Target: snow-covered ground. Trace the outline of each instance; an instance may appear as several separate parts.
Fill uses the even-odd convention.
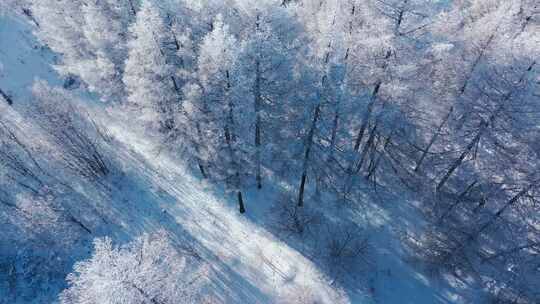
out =
[[[110,209],[104,212],[111,226],[101,231],[99,236],[110,233],[117,242],[124,242],[144,232],[164,228],[179,238],[191,240],[203,259],[210,264],[212,280],[208,291],[223,303],[465,303],[446,282],[436,281],[414,269],[414,265],[404,261],[399,238],[405,231],[417,229],[422,222],[408,193],[391,193],[382,189],[377,193],[367,184],[364,204],[343,213],[336,212],[332,215],[342,217],[344,221],[362,226],[368,235],[371,246],[369,266],[350,265],[350,269],[365,269],[363,273],[356,273],[357,281],[349,280],[343,284],[336,283],[322,270],[317,260],[307,254],[301,244],[295,243],[295,239],[285,239],[271,232],[268,211],[277,197],[268,189],[260,193],[251,190],[247,197],[248,215],[242,216],[237,212],[235,202],[222,190],[207,184],[171,155],[159,152],[159,140],[147,137],[122,119],[114,119],[102,104],[95,102],[89,108],[96,120],[107,126],[121,169],[112,182],[114,187],[107,199]],[[63,84],[51,68],[54,57],[33,39],[30,26],[14,19],[0,16],[0,87],[12,96],[17,108],[30,99],[29,88],[36,77],[44,79],[55,85]],[[95,203],[102,206],[105,202]]]
[[[34,80],[38,78],[46,80],[53,85],[61,85],[61,82],[56,75],[51,65],[54,61],[54,56],[38,43],[32,33],[33,28],[27,23],[22,21],[18,18],[14,18],[7,15],[2,16],[0,13],[0,88],[12,97],[16,101],[20,102],[27,101],[30,96],[30,88]]]

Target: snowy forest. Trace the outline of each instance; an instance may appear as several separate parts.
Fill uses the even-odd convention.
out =
[[[0,0],[0,303],[125,304],[222,303],[362,303],[445,303],[540,304],[540,2],[536,0]]]

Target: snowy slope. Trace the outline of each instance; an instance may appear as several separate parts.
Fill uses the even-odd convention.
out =
[[[32,33],[33,29],[31,25],[17,18],[0,14],[0,88],[7,94],[11,96],[15,103],[27,101],[30,96],[29,89],[36,78],[47,80],[52,85],[61,85],[61,81],[57,76],[51,64],[54,62],[54,56],[44,47],[38,43]]]
[[[349,214],[340,216],[367,227],[372,241],[374,266],[367,272],[358,274],[370,287],[361,288],[362,283],[347,283],[343,289],[334,283],[319,269],[319,265],[304,254],[300,245],[277,238],[266,227],[265,214],[259,211],[244,216],[238,215],[235,205],[223,191],[211,187],[192,175],[178,160],[165,153],[158,153],[159,142],[144,135],[126,121],[111,118],[111,113],[105,110],[103,105],[97,103],[89,109],[95,118],[108,128],[122,173],[111,178],[114,189],[110,195],[96,200],[96,208],[111,208],[103,211],[103,215],[110,225],[100,233],[112,235],[118,243],[128,240],[146,231],[165,228],[182,239],[188,239],[194,243],[200,255],[211,265],[212,279],[210,292],[223,303],[456,303],[464,302],[453,293],[446,282],[433,282],[402,260],[399,239],[400,232],[415,228],[419,223],[414,205],[407,202],[403,193],[385,193],[381,203],[375,201],[375,197],[366,194],[367,202],[361,212],[354,210]],[[61,85],[61,81],[50,67],[55,58],[39,46],[30,33],[31,29],[26,23],[0,16],[0,87],[12,95],[16,103],[27,100],[30,95],[28,89],[35,78],[45,79],[53,85]],[[250,194],[251,205],[265,205],[273,199],[272,194]],[[89,196],[93,190],[84,190]],[[366,193],[372,192],[366,185]]]

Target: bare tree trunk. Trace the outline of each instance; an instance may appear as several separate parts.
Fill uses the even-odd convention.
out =
[[[12,105],[13,103],[13,101],[11,97],[7,94],[0,88],[0,96],[6,101],[8,105]]]
[[[207,147],[206,139],[202,131],[202,124],[208,121],[210,115],[210,111],[207,103],[203,98],[202,103],[202,107],[201,111],[203,115],[204,119],[196,121],[196,128],[198,140],[198,146],[196,152],[200,156],[200,147]],[[206,180],[210,175],[209,168],[211,167],[211,163],[206,163],[206,168],[203,160],[198,156],[198,162],[199,169],[202,175]],[[205,88],[201,83],[197,83],[204,92]]]
[[[242,196],[242,192],[240,191],[237,192],[239,207],[239,212],[242,214],[246,212]]]
[[[475,240],[488,228],[495,223],[496,220],[500,218],[500,217],[507,209],[515,204],[520,198],[524,196],[536,185],[532,182],[530,185],[524,188],[518,193],[514,196],[502,207],[494,214],[492,218],[483,225],[475,232],[467,237],[467,239],[458,246],[450,253],[449,253],[445,259],[445,262],[452,258],[456,253],[464,247],[471,242]]]
[[[235,172],[234,175],[235,176],[234,185],[236,187],[239,207],[239,212],[242,214],[246,212],[245,207],[242,196],[242,193],[240,189],[240,176],[238,168],[238,164],[235,160],[234,150],[232,146],[232,138],[234,137],[231,133],[229,126],[225,126],[225,137],[230,156],[231,160],[231,166]]]
[[[198,161],[198,166],[202,176],[203,176],[204,179],[207,179],[208,178],[207,173],[206,173],[203,165],[201,161],[199,159]]]
[[[68,217],[70,221],[77,225],[88,233],[91,234],[92,234],[92,231],[87,227],[80,221],[73,216],[72,214],[68,213]]]
[[[376,124],[373,128],[368,139],[368,140],[365,145],[361,154],[361,158],[355,170],[356,175],[361,170],[367,154],[369,148],[372,146],[375,136],[378,125]]]
[[[452,106],[443,120],[430,140],[427,147],[425,149],[422,154],[420,158],[417,162],[416,166],[414,170],[415,172],[419,172],[419,171],[424,160],[430,151],[430,150],[433,145],[437,140],[443,128],[446,124],[450,117],[454,109],[454,107]]]
[[[497,30],[495,30],[489,37],[485,44],[480,51],[478,55],[475,59],[468,74],[463,84],[460,88],[458,92],[457,98],[460,98],[465,92],[476,69],[481,60],[484,56],[486,51],[492,42],[495,36]],[[454,106],[452,106],[447,114],[430,140],[428,145],[424,151],[416,166],[414,171],[417,172],[420,170],[422,163],[427,155],[429,154],[430,150],[433,145],[437,140],[440,135],[441,131],[448,121],[454,110]],[[462,127],[467,118],[467,112],[461,118],[461,123],[459,124],[458,131],[461,130]]]
[[[458,98],[459,98],[464,95],[472,77],[475,71],[481,60],[484,56],[487,49],[493,40],[495,36],[495,32],[491,34],[483,48],[481,49],[479,54],[472,64],[470,71],[467,76],[467,77],[464,82],[458,93]],[[457,129],[457,131],[461,131],[467,119],[470,114],[469,112],[465,112],[459,119],[459,123]]]
[[[260,189],[262,188],[261,165],[261,116],[260,112],[261,104],[261,87],[260,62],[257,58],[256,65],[256,73],[254,89],[255,101],[255,116],[256,114],[255,131],[256,167],[256,176],[257,188]]]
[[[25,16],[38,28],[40,28],[40,24],[39,23],[34,16],[32,12],[29,8],[22,8],[22,11]]]
[[[374,126],[369,133],[368,139],[364,146],[360,155],[360,159],[357,164],[351,163],[347,170],[347,175],[345,183],[343,189],[343,195],[344,199],[347,197],[351,190],[353,185],[353,176],[359,173],[363,165],[369,150],[372,148],[379,122],[382,115],[382,111],[377,117],[374,122]],[[383,109],[386,105],[386,103],[383,103]],[[364,127],[367,129],[370,123]]]
[[[302,207],[304,202],[304,195],[305,185],[307,178],[307,172],[309,164],[310,159],[310,155],[314,137],[315,132],[320,115],[320,104],[318,104],[315,109],[314,115],[308,135],[305,152],[303,166],[302,176],[299,190],[298,203],[297,203],[299,207]]]
[[[467,194],[468,193],[473,189],[477,182],[477,180],[475,180],[475,181],[468,185],[466,189],[461,193],[455,201],[448,209],[439,219],[437,222],[438,224],[442,223],[447,216],[451,213],[451,211],[461,203]]]
[[[239,212],[242,214],[246,212],[245,207],[242,196],[242,193],[240,189],[240,176],[238,168],[238,164],[235,159],[234,151],[232,145],[232,139],[234,136],[232,135],[228,126],[226,126],[225,129],[225,135],[226,141],[231,159],[232,164],[231,165],[234,171],[235,179],[234,183],[237,190],[238,201],[239,207]]]
[[[173,25],[173,20],[168,14],[167,19],[169,19],[169,27],[171,31],[171,35],[175,46],[176,51],[180,51],[181,49],[181,45],[177,38],[172,29],[174,24]],[[176,79],[174,75],[171,75],[171,79],[176,93],[179,99],[179,102],[181,102],[183,95],[180,87],[178,84]],[[184,63],[182,58],[180,58],[181,62],[181,67],[184,68]]]
[[[381,84],[382,86],[382,81],[378,81],[374,88],[368,105],[367,110],[364,115],[361,127],[357,135],[354,146],[354,151],[357,152],[359,151],[362,140],[374,107]]]
[[[480,128],[473,140],[469,143],[458,159],[456,159],[438,184],[435,190],[439,191],[446,183],[451,176],[452,176],[456,169],[460,167],[464,160],[469,154],[472,150],[479,142],[483,134],[488,127],[489,123],[485,121],[482,121]]]
[[[374,166],[370,166],[366,179],[370,179],[372,175],[374,175],[377,169],[384,152],[386,151],[386,149],[390,143],[393,135],[393,133],[391,133],[386,139],[381,152],[379,154],[373,165]]]
[[[204,179],[205,179],[208,177],[202,161],[200,157],[200,145],[203,141],[203,138],[201,130],[200,124],[197,120],[196,125],[196,129],[199,140],[199,143],[196,144],[195,149],[195,150],[197,154],[197,160],[199,169]]]
[[[340,113],[339,104],[340,106],[340,102],[339,98],[336,102],[336,107],[334,115],[332,130],[330,144],[330,148],[329,146],[330,152],[330,160],[333,156],[337,140],[337,132],[339,127]]]
[[[231,160],[231,166],[235,173],[235,180],[234,182],[237,192],[239,208],[239,212],[242,214],[246,212],[241,190],[241,180],[240,182],[241,177],[238,169],[239,164],[236,160],[234,149],[232,145],[236,138],[233,132],[234,123],[233,110],[233,105],[231,99],[227,97],[228,99],[228,120],[225,126],[225,138],[226,142],[229,152]],[[226,77],[227,81],[226,86],[227,96],[231,86],[230,81],[230,75],[229,71],[226,71]]]
[[[339,126],[340,116],[340,106],[342,98],[342,93],[346,84],[348,64],[348,61],[350,52],[350,48],[347,48],[343,59],[344,63],[345,75],[341,81],[341,85],[339,89],[337,97],[332,130],[331,136],[330,155],[329,159],[333,157],[333,152],[334,152],[337,140],[337,134]],[[353,19],[355,15],[356,11],[356,6],[354,2],[351,8],[351,12],[349,26],[349,38],[352,37],[353,31]]]
[[[479,229],[475,234],[470,237],[469,238],[469,242],[473,240],[477,237],[484,231],[492,225],[507,209],[515,204],[519,199],[527,194],[535,185],[536,184],[532,183],[530,185],[524,188],[507,202],[504,206],[497,211],[494,216]]]
[[[513,91],[511,91],[504,95],[501,102],[498,107],[494,112],[489,118],[488,121],[483,120],[477,133],[474,139],[473,139],[462,153],[458,159],[456,159],[450,168],[438,184],[436,188],[438,192],[442,188],[458,167],[462,164],[464,159],[470,154],[473,149],[479,142],[485,132],[493,123],[503,109],[507,101],[511,98]],[[531,71],[536,63],[534,60],[532,63],[522,75],[517,83],[522,83],[525,78],[527,73]]]
[[[397,35],[401,35],[400,30],[401,25],[403,21],[403,17],[405,13],[404,6],[407,5],[408,0],[403,0],[403,5],[402,7],[394,8],[398,10],[398,15],[395,26],[395,32]]]
[[[361,157],[357,165],[351,165],[351,168],[347,170],[347,175],[343,189],[343,195],[344,199],[347,197],[351,190],[353,185],[353,176],[359,173],[363,165],[366,156],[368,151],[373,144],[375,138],[377,126],[377,121],[374,126],[366,143],[361,153]]]
[[[342,97],[343,88],[346,82],[346,74],[345,74],[344,78],[340,87],[339,90],[336,102],[336,107],[334,115],[333,125],[331,139],[330,153],[330,158],[333,158],[333,153],[335,149],[337,138],[337,132],[339,127],[340,113],[340,105]],[[354,2],[351,8],[351,12],[349,24],[349,38],[351,38],[353,33],[353,19],[355,15],[356,11],[356,6]],[[347,48],[343,59],[344,61],[345,71],[347,74],[348,65],[348,61],[350,52],[350,48]]]
[[[374,138],[373,143],[370,148],[369,151],[367,159],[369,159],[369,161],[367,164],[366,172],[369,174],[376,161],[378,158],[378,147],[382,141],[381,136],[377,134]],[[367,175],[363,175],[366,176],[368,176]]]
[[[261,58],[257,57],[256,61],[255,66],[255,81],[253,91],[254,89],[254,97],[255,121],[255,142],[256,164],[256,178],[257,188],[262,189],[261,155],[261,112],[262,99],[261,94],[261,76],[260,59]],[[255,26],[258,33],[260,29],[260,15],[257,13]],[[256,54],[256,56],[259,56],[261,54]]]
[[[133,0],[128,0],[128,1],[130,8],[131,11],[134,16],[136,16],[137,12],[135,6],[133,2]]]

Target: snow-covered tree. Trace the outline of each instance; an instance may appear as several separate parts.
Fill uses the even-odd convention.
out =
[[[95,239],[94,244],[94,252],[91,258],[77,263],[74,268],[74,272],[68,276],[69,287],[60,296],[60,302],[66,304],[104,303],[199,303],[202,297],[202,287],[205,282],[205,268],[198,259],[182,253],[175,248],[174,244],[169,239],[165,231],[159,231],[152,234],[145,234],[123,246],[114,246],[110,238]]]
[[[37,36],[49,47],[54,51],[62,56],[62,61],[59,68],[65,73],[76,72],[78,62],[90,58],[90,47],[85,39],[83,31],[85,22],[81,11],[82,1],[66,1],[62,0],[53,2],[40,0],[35,0],[32,4],[32,9],[38,21],[42,24],[37,32]]]
[[[285,11],[277,7],[267,7],[263,10],[255,10],[254,15],[250,16],[252,21],[252,31],[246,31],[246,37],[234,68],[237,85],[234,91],[236,102],[239,106],[238,113],[242,118],[239,122],[242,130],[252,130],[252,134],[243,132],[242,137],[249,138],[252,142],[247,144],[255,166],[255,175],[257,187],[262,188],[264,162],[273,161],[270,156],[278,151],[270,151],[273,145],[279,145],[280,149],[287,149],[280,140],[278,125],[284,126],[289,111],[292,111],[293,103],[291,99],[294,88],[298,83],[295,78],[296,57],[302,41],[301,26]]]
[[[37,36],[55,52],[61,56],[61,61],[57,66],[57,70],[67,76],[73,75],[81,78],[91,91],[99,95],[103,100],[115,102],[122,101],[124,89],[121,81],[124,68],[128,27],[129,23],[134,19],[132,3],[126,0],[118,1],[91,1],[87,3],[82,1],[54,1],[32,0],[31,10],[40,26],[36,30]]]
[[[123,85],[121,80],[124,69],[124,63],[127,53],[127,48],[128,28],[134,17],[132,9],[127,0],[120,1],[90,1],[81,7],[84,23],[83,34],[91,49],[92,59],[80,65],[86,65],[80,69],[80,77],[87,82],[90,90],[101,95],[104,100],[115,101],[121,100],[124,96]]]
[[[211,163],[213,169],[211,173],[215,178],[226,181],[231,191],[237,194],[240,213],[245,212],[242,193],[245,177],[250,171],[251,165],[245,160],[249,160],[244,151],[246,139],[238,136],[239,128],[238,120],[242,119],[238,114],[240,109],[232,95],[232,91],[234,84],[233,68],[239,52],[237,40],[231,34],[221,15],[218,15],[214,22],[213,29],[203,40],[200,49],[196,79],[202,93],[198,107],[206,117],[207,123],[202,126],[208,149],[208,156],[212,156]]]
[[[176,87],[175,72],[174,67],[168,61],[164,48],[170,34],[159,10],[151,1],[143,1],[135,22],[130,28],[132,39],[128,44],[129,54],[127,60],[123,80],[127,90],[129,103],[139,111],[142,120],[152,124],[156,124],[163,132],[167,133],[174,129],[174,120],[175,112],[179,110],[180,102],[180,97]]]

